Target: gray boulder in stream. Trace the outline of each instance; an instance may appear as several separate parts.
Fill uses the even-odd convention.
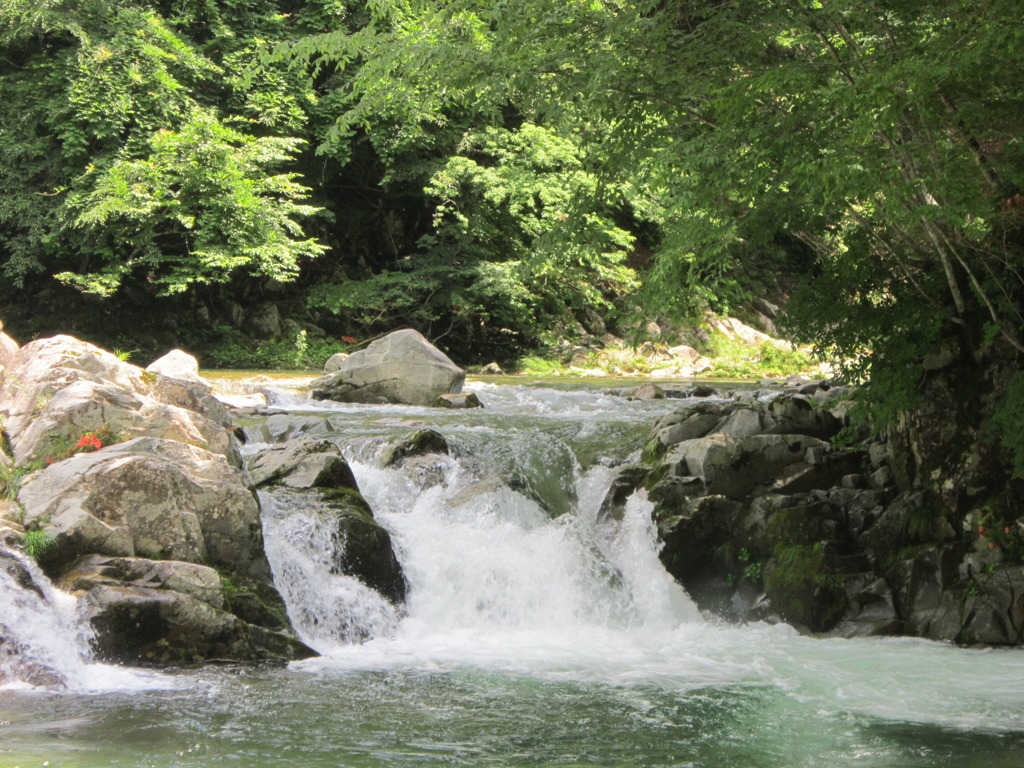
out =
[[[264,555],[258,503],[223,456],[176,441],[142,437],[91,453],[78,453],[26,478],[19,492],[25,524],[42,526],[54,540],[54,556],[64,563],[81,554],[95,553],[117,556],[145,556],[209,563],[261,581],[269,580],[270,570]]]
[[[297,488],[356,488],[356,482],[352,472],[338,447],[327,439],[301,438],[279,447],[264,450],[248,461],[247,468],[251,484],[255,487],[274,484]]]
[[[302,489],[277,487],[260,490],[261,501],[270,514],[282,519],[301,519],[301,529],[315,532],[317,548],[324,552],[331,573],[352,577],[376,592],[397,606],[405,601],[407,582],[394,550],[390,535],[375,519],[371,509],[359,491],[351,488],[320,488]]]
[[[325,548],[332,572],[355,578],[395,604],[403,603],[406,592],[406,580],[393,548],[390,535],[375,519],[371,509],[359,490],[352,472],[338,447],[327,439],[301,438],[283,446],[265,450],[250,459],[247,468],[251,483],[274,500],[270,506],[277,514],[288,517],[298,515],[311,520],[312,528],[320,538],[329,537]]]
[[[126,557],[92,556],[79,559],[57,584],[80,598],[79,612],[96,631],[96,650],[102,659],[115,662],[173,664],[215,659],[241,661],[306,659],[316,653],[288,634],[282,606],[253,615],[245,610],[247,592],[241,591],[230,581],[225,582],[214,569],[193,563]]]
[[[414,330],[406,329],[394,332],[370,344],[366,349],[355,352],[342,362],[338,370],[313,381],[311,385],[311,396],[317,400],[332,400],[357,403],[391,403],[426,406],[433,406],[441,395],[461,392],[466,373],[453,363],[447,356]]]

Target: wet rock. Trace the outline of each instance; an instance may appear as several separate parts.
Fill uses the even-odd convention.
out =
[[[311,491],[277,490],[274,494],[291,494],[296,502],[302,504],[305,512],[318,518],[331,532],[333,570],[357,579],[396,605],[404,602],[408,584],[394,551],[389,533],[376,522],[369,506],[358,491],[347,489],[315,489]]]
[[[716,565],[715,559],[721,547],[728,541],[741,516],[742,506],[724,496],[718,495],[684,499],[670,511],[662,509],[656,520],[660,536],[664,543],[660,556],[662,562],[670,573],[682,582],[687,589],[696,588],[700,581],[705,580]]]
[[[330,419],[323,416],[302,416],[285,413],[272,413],[260,424],[246,425],[246,434],[249,442],[262,442],[281,443],[305,437],[321,437],[337,432]]]
[[[409,329],[394,332],[372,343],[365,349],[354,353],[342,363],[338,371],[315,380],[310,386],[313,399],[329,399],[347,402],[378,403],[385,402],[418,405],[433,405],[440,395],[460,392],[465,378],[465,372],[417,332]]]
[[[408,458],[430,454],[449,454],[449,444],[442,434],[432,429],[418,429],[400,438],[385,449],[382,459],[382,466],[389,467]]]
[[[903,630],[903,623],[895,606],[895,600],[886,580],[873,573],[869,572],[847,576],[843,581],[849,606],[848,612],[844,618],[829,634],[835,636],[848,638],[900,634]]]
[[[214,660],[254,661],[265,660],[291,661],[316,655],[313,651],[291,636],[250,625],[231,613],[214,608],[198,598],[180,592],[128,584],[95,584],[80,596],[80,612],[96,632],[96,651],[99,658],[113,662],[135,664],[184,664]]]
[[[438,407],[452,409],[461,409],[484,408],[483,404],[475,393],[469,391],[455,394],[444,394],[439,396],[434,404]]]
[[[829,548],[821,543],[810,545],[795,544],[776,548],[764,569],[765,592],[775,610],[788,622],[806,626],[811,632],[825,632],[836,626],[848,608],[849,604],[847,595],[840,582],[834,577],[835,567],[829,562],[831,554]]]
[[[247,469],[250,480],[254,487],[271,484],[276,484],[296,488],[357,488],[353,473],[337,445],[326,439],[301,438],[287,443],[283,447],[267,449],[252,457],[247,463]]]

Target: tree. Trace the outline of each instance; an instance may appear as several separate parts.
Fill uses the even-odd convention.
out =
[[[678,302],[681,286],[727,274],[760,249],[779,242],[815,258],[807,287],[795,305],[795,329],[856,378],[866,378],[902,408],[913,393],[915,374],[905,371],[940,339],[957,335],[968,358],[982,359],[995,344],[1019,353],[1022,348],[1020,206],[1024,147],[1019,140],[1024,103],[1019,58],[1023,33],[1016,4],[1003,0],[966,4],[957,0],[925,4],[895,0],[812,2],[776,0],[620,2],[616,0],[495,2],[379,2],[372,33],[343,43],[344,53],[375,51],[347,84],[353,106],[338,119],[342,133],[385,113],[401,123],[403,136],[422,134],[469,101],[496,121],[510,111],[580,143],[584,166],[599,169],[599,184],[631,184],[640,210],[660,226],[661,242],[646,294],[652,311]]]
[[[308,193],[294,174],[279,171],[292,164],[303,143],[296,137],[266,135],[266,128],[289,126],[287,119],[271,116],[259,124],[240,111],[226,114],[212,106],[220,100],[225,67],[207,56],[154,7],[93,2],[79,6],[6,0],[0,42],[4,47],[0,92],[7,107],[0,121],[0,177],[0,249],[3,274],[10,285],[21,285],[33,273],[49,273],[86,291],[109,296],[131,277],[160,294],[179,292],[194,283],[224,282],[240,271],[284,281],[295,278],[300,260],[320,254],[325,248],[304,234],[300,222],[318,210],[302,202]]]

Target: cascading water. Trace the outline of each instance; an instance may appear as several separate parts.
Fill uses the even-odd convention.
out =
[[[167,676],[99,663],[94,660],[90,644],[93,633],[91,627],[78,616],[76,598],[54,588],[33,560],[21,551],[0,546],[0,652],[0,691],[23,685],[37,686],[43,689],[88,692],[174,687],[178,684]]]
[[[398,622],[398,610],[379,594],[356,579],[338,572],[334,564],[333,532],[327,521],[313,513],[314,499],[311,495],[282,490],[260,493],[266,552],[273,571],[275,585],[285,600],[292,625],[303,640],[312,647],[322,651],[346,642],[353,642],[393,632]]]
[[[81,681],[89,663],[88,630],[77,621],[74,611],[74,599],[51,588],[48,581],[32,559],[17,551],[0,548],[0,604],[5,607],[0,619],[0,683],[16,681],[41,685],[58,686]]]
[[[289,412],[251,430],[256,443],[309,432],[341,445],[378,520],[389,529],[409,581],[408,601],[401,615],[368,589],[337,573],[325,544],[327,533],[299,496],[273,491],[264,496],[266,547],[298,629],[325,655],[280,669],[181,671],[178,687],[122,693],[48,695],[0,688],[0,765],[35,766],[198,768],[228,759],[248,768],[301,764],[304,768],[422,766],[666,766],[804,768],[1018,768],[1024,748],[1024,654],[1019,650],[967,650],[915,639],[824,640],[802,637],[786,626],[724,626],[699,618],[689,600],[660,567],[648,501],[634,495],[618,520],[598,514],[615,468],[640,446],[653,420],[679,403],[631,402],[588,391],[479,386],[485,410],[452,412],[428,409],[315,403],[285,392],[274,401]],[[397,437],[428,425],[446,437],[451,455],[420,456],[384,468],[381,448]]]

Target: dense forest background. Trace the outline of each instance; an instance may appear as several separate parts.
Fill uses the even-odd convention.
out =
[[[1024,324],[1024,25],[1018,0],[638,0],[0,0],[0,315],[18,340],[63,330],[113,346],[157,352],[182,344],[216,362],[256,340],[285,354],[367,338],[399,326],[417,327],[466,363],[513,359],[597,318],[625,332],[641,317],[725,311],[768,290],[790,291],[788,332],[838,363],[846,378],[869,382],[873,413],[882,420],[912,407],[929,372],[950,365],[986,372],[959,378],[964,398],[987,396],[985,427],[1024,447],[1024,378],[1017,372]]]

